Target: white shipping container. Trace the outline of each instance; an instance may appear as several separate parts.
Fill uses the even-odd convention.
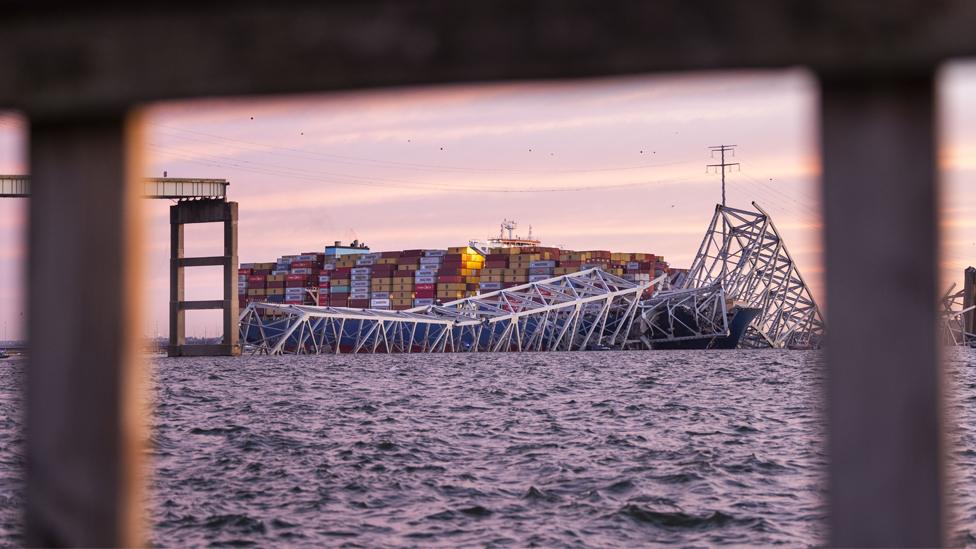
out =
[[[291,274],[289,269],[286,268],[281,270],[276,269],[271,272],[272,275],[286,275]]]
[[[249,269],[253,269],[254,267],[254,263],[242,263],[238,266],[241,268]]]
[[[369,275],[371,271],[372,270],[368,267],[358,267],[350,269],[350,273],[353,275],[360,275],[364,274]]]
[[[414,306],[424,306],[431,305],[435,302],[433,298],[416,298],[414,301]]]
[[[313,262],[318,260],[317,256],[313,254],[302,254],[304,255],[299,255],[297,258],[298,261],[311,261]]]
[[[531,261],[529,266],[530,268],[545,267],[555,267],[557,263],[553,260],[539,260],[535,261]]]
[[[432,284],[436,283],[436,281],[435,277],[429,276],[431,277],[416,277],[415,281],[419,284]]]
[[[356,265],[359,266],[369,266],[375,264],[375,259],[369,258],[361,258],[356,261]]]
[[[331,275],[319,275],[319,279],[318,277],[319,282],[327,282],[331,281]]]
[[[439,271],[436,270],[419,270],[415,272],[414,278],[429,277],[436,277]]]
[[[372,297],[375,299],[389,299],[391,293],[387,292],[372,292]]]
[[[386,298],[373,298],[370,302],[371,306],[375,308],[382,307],[390,307],[390,299]]]
[[[362,258],[367,259],[380,259],[382,256],[380,252],[371,252],[373,253],[364,254],[363,253]]]
[[[323,266],[323,270],[327,270],[330,271],[335,270],[336,266],[335,267],[335,263],[325,263]]]
[[[353,288],[364,288],[366,289],[370,288],[370,283],[367,281],[351,281],[350,286]]]
[[[439,257],[420,257],[420,265],[440,265],[443,258],[438,256]]]
[[[503,287],[501,282],[483,282],[478,286],[483,290],[499,290]]]
[[[544,275],[529,275],[528,280],[530,282],[537,282],[551,278],[550,275],[546,275],[542,274]]]
[[[626,266],[629,269],[639,269],[640,267],[640,263],[638,262],[628,262]]]
[[[369,274],[352,274],[354,275],[350,275],[350,280],[354,281],[365,282],[369,282],[371,278]]]
[[[310,268],[295,268],[291,269],[291,274],[301,274],[306,275],[313,274],[313,270]]]
[[[425,257],[442,257],[446,254],[446,250],[425,250],[423,253]]]

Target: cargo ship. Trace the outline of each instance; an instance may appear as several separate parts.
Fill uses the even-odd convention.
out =
[[[450,306],[468,298],[497,295],[502,291],[521,292],[538,282],[550,285],[561,277],[598,270],[611,275],[635,290],[640,304],[668,301],[664,321],[652,316],[626,341],[621,340],[615,348],[638,349],[729,349],[738,347],[751,322],[761,311],[744,306],[716,306],[708,319],[670,303],[670,297],[686,290],[672,290],[671,280],[678,286],[685,270],[671,268],[662,255],[646,252],[613,252],[609,250],[575,250],[546,246],[529,231],[527,238],[516,234],[516,221],[503,220],[498,234],[483,241],[471,240],[467,245],[436,249],[412,249],[375,252],[358,240],[345,245],[338,240],[321,251],[282,256],[273,262],[241,264],[239,276],[239,297],[241,309],[253,304],[312,306],[368,315],[364,318],[343,318],[332,345],[343,352],[357,348],[378,314],[385,312],[430,313],[432,307]],[[460,330],[451,337],[458,348],[481,348],[502,335],[503,324],[484,325],[477,333]],[[583,315],[594,314],[604,326],[615,321],[608,312],[600,318],[603,299],[581,304]],[[245,341],[261,340],[269,326],[245,330]],[[535,331],[536,322],[548,322],[546,317],[527,317],[521,330]],[[285,346],[301,347],[299,340],[307,335],[301,330],[286,338]],[[615,311],[622,323],[640,308],[636,307]],[[264,315],[288,314],[288,310],[277,307],[261,307]],[[410,338],[419,349],[434,343],[419,338],[411,332]],[[583,350],[605,350],[611,347],[597,340]],[[249,332],[259,328],[263,334]]]
[[[337,240],[320,252],[308,252],[281,256],[274,261],[240,264],[238,285],[239,304],[242,309],[252,302],[259,302],[385,310],[404,310],[465,298],[596,267],[632,282],[648,282],[659,275],[675,272],[661,255],[643,252],[612,252],[608,250],[591,250],[577,251],[542,245],[541,240],[529,236],[524,238],[514,234],[517,224],[513,221],[505,220],[497,237],[488,238],[486,242],[470,241],[467,245],[436,249],[416,249],[374,252],[364,243],[354,241],[346,245]]]

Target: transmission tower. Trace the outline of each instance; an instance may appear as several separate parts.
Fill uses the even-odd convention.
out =
[[[739,163],[727,163],[725,159],[725,153],[730,152],[733,157],[736,145],[720,145],[709,147],[711,159],[712,159],[717,151],[720,155],[721,162],[717,164],[709,164],[705,167],[707,172],[710,168],[721,169],[722,197],[722,206],[726,207],[726,194],[725,183],[726,167],[739,166]]]

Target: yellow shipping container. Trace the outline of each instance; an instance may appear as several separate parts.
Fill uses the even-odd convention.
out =
[[[398,258],[379,258],[376,262],[376,264],[385,265],[385,264],[396,265],[398,261]]]
[[[392,306],[397,307],[412,307],[413,303],[413,298],[392,298],[391,301]]]
[[[381,278],[372,278],[371,281],[373,285],[380,284],[392,284],[394,279],[391,277],[385,277]]]
[[[253,296],[262,296],[266,295],[265,290],[266,289],[248,289],[248,295]]]
[[[265,290],[265,295],[284,295],[286,289],[282,288],[270,288]]]
[[[265,279],[269,282],[281,282],[285,281],[285,275],[268,275]]]

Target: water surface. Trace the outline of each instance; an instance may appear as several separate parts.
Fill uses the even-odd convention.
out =
[[[820,353],[767,351],[626,352],[155,359],[152,501],[153,543],[171,548],[194,545],[399,546],[626,546],[673,543],[688,544],[813,545],[825,542],[821,402],[822,361]],[[957,517],[956,540],[971,544],[976,540],[976,350],[950,350],[948,365],[955,392],[949,410]],[[22,500],[19,388],[24,366],[17,362],[0,367],[0,530],[6,543],[17,544]]]

